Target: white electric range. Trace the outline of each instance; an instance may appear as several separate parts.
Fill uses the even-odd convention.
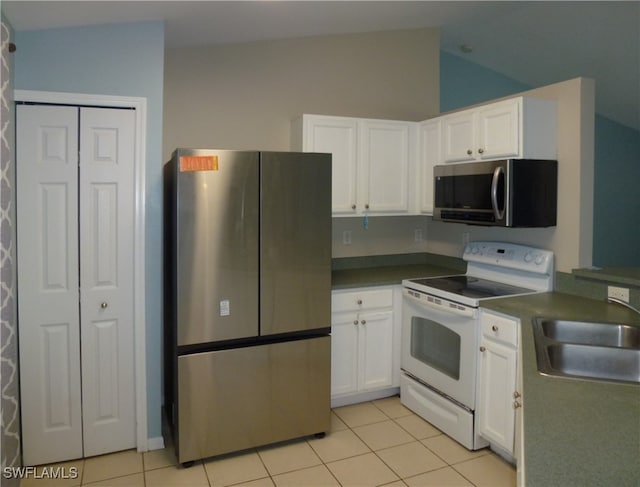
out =
[[[494,299],[553,290],[554,259],[553,252],[516,244],[496,242],[472,242],[465,247],[463,258],[467,263],[466,274],[403,280],[403,297],[401,402],[469,449],[478,449],[488,444],[474,432],[477,356],[479,336],[478,310],[483,300]]]

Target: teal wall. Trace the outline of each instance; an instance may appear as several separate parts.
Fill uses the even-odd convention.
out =
[[[532,89],[533,87],[516,81],[499,73],[445,52],[440,51],[440,107],[441,113],[488,101],[494,99],[507,96]]]
[[[148,438],[161,437],[161,375],[162,317],[161,313],[162,293],[161,265],[162,187],[162,140],[164,41],[164,25],[160,22],[146,22],[34,31],[16,31],[15,42],[18,48],[15,54],[15,89],[140,97],[147,98],[146,195],[146,326]]]
[[[594,237],[593,260],[595,266],[640,266],[640,132],[612,121],[602,116],[596,116],[595,125],[595,152]]]
[[[594,218],[593,265],[602,267],[611,266],[640,266],[640,132],[596,114],[595,120],[594,189]],[[536,87],[523,84],[491,70],[453,55],[441,51],[440,68],[440,95],[441,113],[529,90]]]

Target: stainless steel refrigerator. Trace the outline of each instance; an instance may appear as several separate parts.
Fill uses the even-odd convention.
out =
[[[330,425],[330,355],[331,225],[331,156],[327,154],[177,149],[164,169],[165,247],[165,406],[179,463],[186,464],[198,459],[298,437],[326,432]]]

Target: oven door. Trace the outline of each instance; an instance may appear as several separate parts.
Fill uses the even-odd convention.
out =
[[[414,377],[471,410],[475,409],[476,354],[478,338],[477,309],[404,288],[403,293],[402,344],[401,365],[403,370]]]

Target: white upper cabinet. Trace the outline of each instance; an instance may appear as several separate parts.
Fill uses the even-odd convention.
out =
[[[442,162],[454,162],[471,161],[475,160],[474,154],[476,125],[476,118],[474,110],[466,110],[455,114],[441,117],[442,127]]]
[[[417,191],[419,195],[420,212],[431,215],[433,214],[434,194],[433,167],[438,164],[441,158],[441,119],[435,119],[419,123],[419,175],[417,181]]]
[[[360,180],[362,198],[359,205],[360,209],[370,213],[409,213],[409,174],[411,158],[411,150],[410,141],[413,137],[411,133],[414,125],[410,122],[392,121],[364,120],[359,122],[360,132]]]
[[[524,97],[518,97],[473,108],[440,117],[442,124],[442,155],[441,162],[467,162],[508,158],[547,159],[556,159],[556,101]]]
[[[292,149],[308,152],[324,152],[333,154],[332,202],[333,216],[380,215],[392,215],[417,213],[414,187],[409,185],[415,176],[416,122],[363,119],[315,115],[304,115],[292,124]]]
[[[295,121],[292,131],[292,146],[294,150],[309,152],[332,153],[332,212],[336,215],[352,216],[356,214],[357,190],[357,142],[358,128],[356,119],[341,117],[335,117],[312,115],[306,115]]]

